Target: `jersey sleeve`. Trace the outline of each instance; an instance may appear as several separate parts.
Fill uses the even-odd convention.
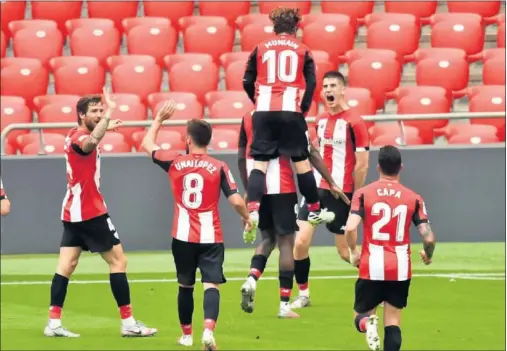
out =
[[[4,189],[2,180],[0,178],[0,200],[6,199],[7,197]]]
[[[223,164],[220,175],[221,177],[220,183],[223,194],[227,197],[228,197],[238,192],[236,184],[233,176],[232,173],[229,168],[226,164]]]
[[[429,223],[429,221],[425,203],[421,196],[417,196],[416,201],[415,208],[412,220],[415,226],[417,226],[423,223]]]
[[[370,143],[370,139],[368,131],[366,124],[362,118],[358,115],[353,120],[351,124],[353,130],[354,136],[355,152],[363,152],[369,150]]]
[[[167,153],[166,151],[159,148],[159,149],[154,150],[152,153],[152,161],[159,166],[166,172],[169,172],[169,170],[174,160],[178,155],[178,154],[173,152]]]
[[[307,50],[305,53],[303,71],[304,78],[306,83],[305,90],[301,103],[301,110],[305,115],[310,109],[316,86],[317,81],[316,80],[316,70],[314,61],[311,53]]]
[[[89,137],[89,134],[85,132],[76,132],[71,138],[71,146],[74,151],[78,154],[84,156],[91,154],[91,152],[87,153],[83,151],[83,144],[85,140]]]
[[[255,104],[255,84],[257,77],[257,57],[258,49],[259,48],[255,47],[248,59],[243,79],[243,85],[244,89],[251,101]]]
[[[246,131],[244,125],[244,118],[242,119],[240,130],[238,144],[238,148],[240,149],[244,148],[245,150],[247,147],[247,136]]]
[[[351,208],[350,212],[358,215],[362,218],[364,219],[365,210],[364,207],[364,193],[361,191],[356,191],[354,194],[351,204]]]

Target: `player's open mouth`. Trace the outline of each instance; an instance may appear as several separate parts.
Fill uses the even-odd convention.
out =
[[[332,95],[326,95],[326,100],[329,102],[333,102],[335,99],[336,98]]]

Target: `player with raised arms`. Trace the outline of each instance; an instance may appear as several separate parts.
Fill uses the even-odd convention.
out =
[[[82,97],[77,103],[78,126],[71,129],[66,137],[64,146],[67,177],[67,192],[63,201],[62,210],[63,234],[60,246],[60,253],[56,272],[51,283],[49,321],[44,330],[45,335],[51,337],[79,337],[80,335],[69,331],[62,326],[61,317],[70,277],[78,265],[80,255],[83,250],[100,254],[109,267],[111,290],[120,312],[121,320],[121,335],[128,337],[141,337],[154,335],[158,329],[147,327],[134,319],[132,313],[129,284],[126,273],[127,259],[124,253],[117,231],[110,218],[100,189],[100,155],[99,144],[107,130],[114,130],[123,124],[120,120],[110,120],[116,105],[106,89],[103,90],[106,106],[104,106],[100,95]]]
[[[402,309],[406,307],[412,275],[411,268],[410,223],[414,223],[423,239],[423,248],[420,252],[421,259],[427,266],[431,263],[436,243],[434,234],[430,226],[425,204],[423,198],[412,190],[400,184],[400,172],[402,168],[402,158],[399,150],[393,146],[385,146],[380,149],[378,157],[378,167],[380,179],[358,190],[353,197],[350,214],[346,226],[345,235],[350,254],[351,264],[359,267],[359,277],[355,285],[355,300],[354,304],[355,326],[359,332],[365,333],[368,346],[373,350],[380,350],[380,339],[377,328],[378,318],[374,313],[377,306],[384,300],[384,351],[397,351],[401,349],[402,339],[400,324]],[[361,253],[357,247],[357,230],[362,220],[364,232]]]
[[[176,105],[174,101],[168,101],[158,113],[143,140],[142,146],[154,163],[161,167],[167,175],[171,184],[175,203],[172,236],[172,251],[179,285],[178,300],[178,311],[180,323],[183,334],[178,341],[181,346],[193,346],[192,327],[192,319],[194,307],[193,295],[197,269],[199,268],[204,289],[203,307],[204,311],[204,331],[202,335],[202,342],[205,350],[216,350],[216,343],[213,333],[218,319],[220,302],[219,285],[226,282],[223,271],[224,255],[224,242],[220,220],[219,207],[220,193],[222,192],[244,221],[248,231],[252,225],[245,202],[238,192],[234,179],[227,164],[208,155],[206,151],[212,136],[212,129],[210,124],[203,120],[193,119],[188,122],[186,139],[188,155],[167,154],[156,145],[156,138],[162,123],[173,115]]]

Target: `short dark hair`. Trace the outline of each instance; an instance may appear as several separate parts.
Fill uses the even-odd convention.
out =
[[[90,105],[96,105],[102,101],[102,99],[100,95],[88,95],[79,99],[76,105],[77,119],[79,125],[81,122],[80,114],[86,114]]]
[[[346,79],[343,74],[338,71],[329,71],[325,73],[323,77],[323,80],[327,78],[330,79],[331,78],[337,79],[343,83],[343,85],[346,85]]]
[[[203,120],[193,119],[187,122],[187,134],[198,147],[207,147],[211,141],[212,133],[212,129],[211,125],[207,122]]]
[[[301,20],[300,10],[296,8],[277,7],[270,13],[269,17],[273,24],[273,30],[275,34],[279,34],[284,33],[293,34],[297,33],[298,25]]]
[[[378,156],[378,163],[383,174],[390,176],[395,176],[399,174],[401,167],[402,163],[402,159],[401,154],[398,148],[391,145],[387,145],[380,148]]]

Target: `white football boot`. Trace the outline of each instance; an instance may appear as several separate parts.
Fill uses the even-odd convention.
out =
[[[48,337],[64,337],[75,338],[80,337],[80,334],[77,334],[72,332],[61,326],[61,325],[54,328],[51,328],[48,323],[44,330],[44,335]]]
[[[380,350],[380,338],[378,332],[378,316],[374,315],[370,315],[367,322],[366,329],[366,340],[369,348],[372,350],[377,351],[375,350]]]
[[[248,313],[252,313],[254,309],[254,302],[256,287],[256,280],[252,277],[248,277],[244,284],[242,285],[241,290],[242,297],[241,306],[242,310]]]
[[[193,346],[193,339],[192,335],[182,335],[178,340],[178,344],[184,346],[190,347]]]
[[[202,338],[203,350],[208,351],[212,351],[216,350],[216,344],[215,339],[211,330],[207,329],[204,330]]]
[[[146,326],[141,322],[136,320],[135,324],[134,324],[130,326],[126,326],[122,325],[121,329],[121,333],[122,337],[145,337],[152,336],[156,334],[158,330],[155,328],[150,328]]]

